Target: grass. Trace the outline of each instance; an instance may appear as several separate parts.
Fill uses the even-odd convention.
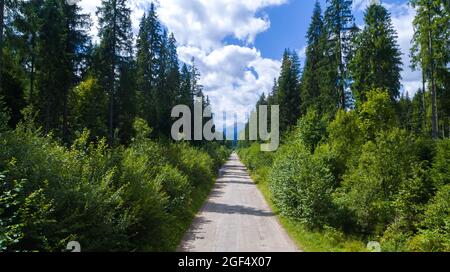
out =
[[[253,179],[269,204],[274,213],[276,214],[281,224],[300,249],[306,252],[362,252],[367,251],[365,244],[363,242],[351,237],[344,236],[341,232],[331,229],[320,231],[313,231],[306,228],[302,222],[283,216],[274,204],[272,198],[267,179],[267,175],[270,169],[266,168],[258,171],[253,171],[251,175]]]

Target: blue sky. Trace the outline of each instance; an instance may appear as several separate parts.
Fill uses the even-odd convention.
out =
[[[280,60],[285,48],[296,50],[302,59],[306,41],[305,36],[311,18],[315,0],[156,0],[157,8],[160,19],[169,30],[174,33],[178,41],[178,53],[181,60],[189,64],[193,57],[202,75],[201,82],[205,89],[205,93],[209,96],[215,113],[228,112],[228,117],[238,113],[239,122],[245,122],[246,113],[251,110],[261,94],[269,92],[272,88],[274,78],[278,76],[281,64]],[[392,14],[393,23],[399,34],[398,40],[403,56],[404,65],[403,80],[404,90],[412,94],[420,85],[420,73],[409,70],[409,48],[413,32],[412,21],[415,14],[413,9],[407,4],[408,0],[382,0],[383,4]],[[150,0],[130,0],[129,4],[133,11],[132,18],[134,28],[136,33],[139,23],[139,19],[150,4]],[[370,0],[354,0],[353,11],[358,25],[362,27],[364,11]],[[100,4],[100,0],[80,0],[85,11],[90,12],[94,20],[96,7]],[[326,6],[325,0],[320,0],[324,11]],[[221,118],[217,118],[216,122],[221,128]],[[230,120],[227,125],[231,125],[234,120]],[[94,25],[92,35],[96,34]]]

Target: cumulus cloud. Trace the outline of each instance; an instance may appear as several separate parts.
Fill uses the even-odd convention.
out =
[[[243,122],[247,113],[251,111],[254,105],[262,93],[268,93],[272,86],[274,77],[278,75],[281,63],[276,60],[267,59],[262,57],[260,52],[255,48],[244,47],[233,45],[226,45],[207,53],[197,48],[188,46],[183,46],[179,48],[179,54],[182,61],[189,62],[194,56],[196,64],[203,73],[201,83],[205,87],[206,93],[211,99],[212,106],[216,113],[227,112],[227,116],[237,113],[239,118],[238,122]],[[231,119],[227,122],[234,122]]]
[[[274,78],[278,75],[281,64],[279,60],[266,59],[262,57],[260,51],[252,46],[256,36],[270,27],[270,21],[267,17],[257,15],[262,10],[270,6],[285,4],[287,0],[159,0],[155,1],[160,19],[169,30],[175,34],[179,44],[178,52],[181,60],[186,63],[190,64],[193,57],[202,75],[200,83],[204,86],[205,94],[209,96],[215,113],[228,112],[228,117],[238,113],[238,122],[245,122],[245,113],[250,111],[262,93],[267,93],[271,90]],[[152,1],[147,0],[130,0],[130,6],[133,10],[132,18],[135,34],[139,25],[139,20]],[[92,15],[95,25],[91,33],[96,36],[95,10],[102,0],[81,0],[81,6]],[[242,42],[246,46],[226,45],[223,40],[228,37],[232,37]],[[222,125],[221,120],[216,119],[219,129]],[[227,125],[233,122],[230,117]]]
[[[233,36],[238,39],[246,42],[250,45],[254,40],[256,35],[266,30],[270,27],[270,22],[268,18],[264,17],[258,17],[257,12],[269,6],[283,4],[287,0],[217,0],[213,1],[207,0],[164,0],[159,2],[159,15],[162,20],[177,37],[182,44],[201,47],[203,49],[208,49],[220,47],[224,38],[228,36]]]
[[[258,12],[270,6],[285,4],[288,0],[217,0],[213,1],[207,0],[159,0],[158,11],[161,20],[176,36],[180,44],[179,51],[180,59],[188,64],[193,57],[202,74],[201,84],[204,86],[206,95],[210,97],[213,109],[217,113],[227,112],[227,117],[238,113],[238,122],[245,122],[246,113],[251,111],[254,105],[262,93],[269,93],[272,87],[274,78],[278,75],[281,64],[278,60],[267,59],[262,57],[260,51],[251,46],[256,36],[270,27],[270,18],[258,16]],[[223,40],[229,36],[242,41],[246,46],[226,45]],[[216,119],[218,127],[222,127],[220,118]],[[230,117],[226,125],[230,126],[233,121]]]

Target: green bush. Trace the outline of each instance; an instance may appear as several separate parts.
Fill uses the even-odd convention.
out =
[[[326,120],[319,115],[316,110],[310,109],[299,121],[297,127],[295,131],[295,137],[299,137],[299,138],[305,146],[309,148],[313,153],[317,146],[323,139],[327,137],[327,124]]]
[[[383,231],[383,228],[393,221],[395,214],[394,202],[399,192],[402,183],[407,181],[411,174],[413,162],[417,160],[414,154],[413,140],[403,131],[395,129],[393,131],[379,134],[375,142],[369,141],[363,147],[357,165],[351,169],[344,177],[342,184],[335,196],[335,201],[339,206],[343,206],[351,212],[356,222],[364,233],[370,233],[374,231]]]
[[[320,157],[315,157],[311,155],[309,149],[302,144],[297,142],[285,147],[279,151],[276,157],[270,178],[270,188],[272,192],[274,202],[280,209],[283,214],[304,221],[310,227],[316,227],[320,228],[327,224],[332,216],[333,212],[332,200],[331,196],[335,188],[335,182],[333,176],[327,166]]]
[[[443,185],[450,184],[450,139],[446,139],[438,141],[436,151],[436,155],[434,159],[433,164],[432,177],[438,187]]]
[[[337,180],[342,180],[342,177],[350,167],[356,164],[359,157],[364,140],[363,134],[358,125],[358,116],[354,111],[350,112],[341,110],[338,111],[334,120],[329,125],[327,129],[329,136],[328,141],[321,146],[319,152],[325,152],[329,154],[329,163]]]
[[[91,143],[89,131],[84,131],[70,148],[63,147],[50,136],[40,136],[41,132],[33,126],[31,121],[27,121],[12,131],[5,131],[0,134],[0,228],[0,251],[62,251],[69,241],[79,241],[83,251],[162,251],[173,250],[184,229],[180,229],[177,225],[187,226],[179,220],[190,220],[190,214],[193,191],[202,188],[209,188],[215,173],[214,160],[204,151],[185,144],[162,145],[145,137],[152,130],[144,123],[136,122],[137,136],[130,147],[109,148],[104,139],[98,139]],[[216,152],[224,157],[225,151]],[[187,217],[182,213],[189,213]]]
[[[207,183],[212,180],[215,175],[214,163],[210,156],[205,152],[201,151],[200,149],[189,146],[187,143],[181,143],[177,144],[172,144],[168,146],[168,158],[175,167],[176,167],[188,177],[190,182],[192,186],[196,187]]]
[[[420,224],[419,233],[408,241],[408,248],[412,251],[425,251],[450,252],[450,185],[448,185],[442,186],[426,208],[424,215],[424,219]]]
[[[259,143],[253,143],[250,147],[245,149],[240,149],[239,154],[244,163],[249,169],[253,171],[259,169],[263,167],[271,166],[273,162],[273,152],[261,152],[261,148]]]
[[[358,125],[363,134],[368,141],[375,138],[379,132],[385,131],[391,129],[397,125],[397,119],[395,113],[395,108],[391,101],[388,91],[379,89],[370,91],[367,95],[367,101],[359,107],[357,111],[358,115]]]
[[[216,169],[218,169],[224,164],[231,154],[230,149],[229,149],[225,146],[216,142],[207,142],[202,148],[202,150],[206,151],[211,158],[212,158],[215,170]]]

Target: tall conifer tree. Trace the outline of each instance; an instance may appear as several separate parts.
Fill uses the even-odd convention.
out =
[[[378,4],[373,4],[368,7],[365,16],[365,26],[361,33],[357,36],[355,53],[350,65],[350,71],[353,82],[352,89],[353,95],[358,104],[365,102],[367,98],[366,93],[369,91],[377,88],[386,89],[389,93],[391,99],[394,103],[399,96],[402,65],[401,58],[401,52],[397,42],[397,34],[392,25],[390,15],[384,7]]]

